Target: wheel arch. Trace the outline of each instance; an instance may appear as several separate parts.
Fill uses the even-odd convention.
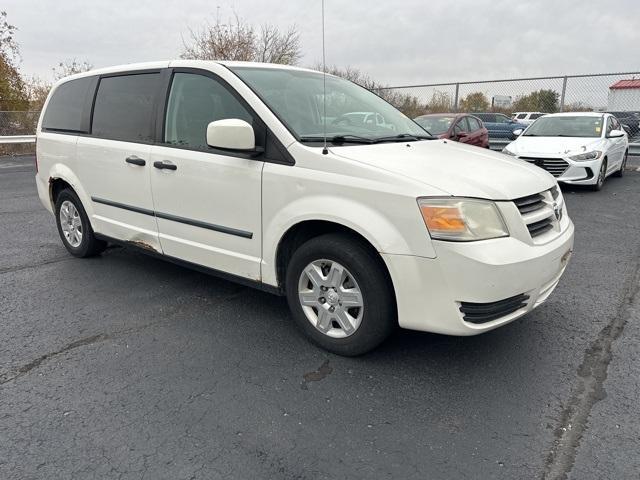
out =
[[[287,266],[293,254],[298,247],[307,241],[318,236],[331,233],[339,233],[351,236],[367,247],[379,260],[386,273],[395,297],[395,288],[392,281],[391,274],[387,266],[375,245],[364,235],[355,229],[340,223],[331,220],[311,219],[300,221],[290,226],[281,237],[276,249],[275,258],[275,278],[279,289],[284,292]]]

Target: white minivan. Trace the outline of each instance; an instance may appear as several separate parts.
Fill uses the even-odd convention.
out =
[[[557,284],[572,252],[574,229],[555,179],[548,173],[519,159],[445,140],[433,140],[429,133],[375,94],[351,82],[311,70],[267,64],[181,60],[123,66],[87,72],[60,80],[50,92],[37,128],[37,189],[42,202],[54,215],[63,244],[72,255],[83,257],[99,254],[110,243],[125,245],[175,262],[286,296],[297,325],[317,344],[337,354],[357,355],[375,348],[397,327],[455,335],[475,335],[509,323],[543,303]],[[327,118],[348,119],[351,112],[372,112],[384,118],[384,122],[329,122]]]

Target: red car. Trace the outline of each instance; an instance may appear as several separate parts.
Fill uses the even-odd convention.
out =
[[[485,148],[489,148],[489,135],[487,130],[480,119],[472,115],[467,114],[445,113],[421,115],[413,120],[433,135],[443,139],[449,139],[460,142]]]

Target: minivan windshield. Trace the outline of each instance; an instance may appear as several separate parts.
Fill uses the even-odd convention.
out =
[[[265,103],[298,139],[304,142],[320,142],[324,136],[324,123],[326,119],[326,130],[327,138],[335,143],[375,143],[379,142],[429,138],[430,133],[425,130],[384,100],[368,90],[349,81],[330,75],[326,75],[326,107],[323,107],[323,74],[318,72],[277,68],[234,66],[229,68],[244,81]]]
[[[565,137],[600,137],[602,132],[602,124],[603,120],[602,116],[545,116],[536,120],[525,132],[523,136]]]

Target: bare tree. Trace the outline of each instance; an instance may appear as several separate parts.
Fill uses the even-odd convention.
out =
[[[411,118],[418,116],[427,112],[427,106],[422,104],[416,96],[393,89],[388,88],[387,86],[377,82],[368,75],[357,69],[349,66],[342,68],[331,66],[326,69],[327,73],[349,80],[373,92],[397,108]],[[312,68],[322,71],[322,64],[317,64]]]
[[[64,60],[58,63],[58,66],[53,68],[54,78],[56,80],[75,74],[84,72],[93,69],[93,65],[89,62],[84,60],[80,61],[75,58],[71,59]]]
[[[20,60],[20,56],[19,47],[14,37],[17,27],[9,23],[7,19],[7,13],[4,11],[0,11],[0,56],[7,64],[16,68],[16,67]]]
[[[286,32],[282,32],[275,26],[267,24],[261,26],[258,34],[253,26],[243,21],[239,16],[235,15],[233,21],[224,24],[219,18],[213,23],[207,23],[199,29],[189,29],[189,36],[187,40],[183,39],[183,51],[180,57],[185,59],[255,61],[285,64],[296,64],[301,57],[301,51],[299,34],[295,26],[290,27]]]
[[[301,57],[300,37],[296,26],[292,26],[284,33],[280,32],[278,28],[272,25],[266,24],[261,27],[257,43],[257,51],[256,60],[262,62],[291,65],[297,64]]]

